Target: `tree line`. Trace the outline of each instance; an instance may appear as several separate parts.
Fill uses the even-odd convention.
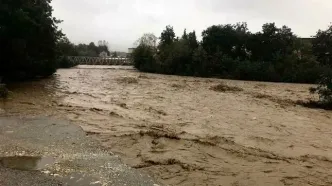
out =
[[[101,55],[102,54],[108,56],[111,54],[108,47],[108,42],[104,40],[98,41],[98,45],[97,45],[93,42],[88,43],[90,44],[80,44],[76,45],[70,41],[67,37],[62,37],[57,43],[57,47],[58,55],[61,56],[80,56],[97,57]]]
[[[332,56],[332,25],[325,30],[319,30],[314,38],[300,38],[295,35],[290,28],[286,26],[278,27],[273,23],[267,23],[262,26],[262,30],[256,33],[251,33],[248,28],[246,23],[239,23],[235,24],[214,25],[209,27],[202,32],[202,40],[198,42],[195,31],[190,32],[184,31],[181,37],[176,36],[172,26],[167,26],[162,32],[160,36],[158,46],[156,44],[157,37],[152,34],[145,34],[139,40],[137,48],[133,52],[132,57],[135,67],[141,71],[147,72],[180,75],[207,77],[214,77],[234,79],[279,82],[310,83],[321,83],[320,88],[311,91],[318,91],[323,89],[325,94],[331,95],[332,83],[331,78],[326,78],[331,74]]]
[[[90,42],[87,46],[87,44],[83,44],[81,43],[76,45],[70,41],[67,37],[63,36],[65,37],[60,38],[57,44],[57,45],[58,67],[63,68],[68,68],[72,67],[73,64],[68,60],[68,56],[76,56],[97,57],[111,57],[115,58],[122,57],[127,57],[127,53],[125,52],[116,51],[110,52],[108,45],[109,45],[107,41],[103,40],[98,41],[98,45],[97,46],[94,42]]]
[[[160,40],[157,46],[152,46],[146,35],[142,37],[138,46],[133,54],[133,59],[135,63],[135,67],[142,71],[170,74],[185,75],[208,77],[216,77],[236,79],[283,82],[312,83],[316,83],[320,76],[330,65],[330,54],[326,52],[332,46],[326,45],[328,41],[323,37],[329,38],[324,35],[328,31],[319,31],[316,37],[312,38],[298,38],[287,25],[279,28],[273,23],[263,24],[262,31],[255,33],[250,33],[246,23],[236,23],[238,24],[213,25],[202,32],[202,41],[197,40],[195,31],[187,33],[186,29],[181,37],[177,37],[174,32],[173,27],[169,26],[161,33]]]
[[[108,42],[104,41],[99,41],[97,46],[94,42],[90,42],[87,46],[87,44],[78,44],[76,45],[69,40],[68,38],[64,36],[58,40],[56,49],[58,58],[58,67],[63,68],[68,68],[73,66],[73,64],[68,60],[68,56],[76,56],[97,57],[103,57],[110,56],[111,54],[108,47]]]

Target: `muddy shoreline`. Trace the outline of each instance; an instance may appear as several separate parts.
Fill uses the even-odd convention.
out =
[[[3,115],[26,116],[41,115],[69,120],[83,128],[87,134],[99,140],[104,147],[119,155],[126,164],[154,175],[164,185],[322,185],[332,185],[332,119],[332,112],[319,109],[311,109],[295,104],[297,100],[318,99],[309,94],[308,88],[312,85],[281,83],[271,83],[171,76],[140,73],[130,69],[104,69],[80,67],[75,69],[59,70],[55,76],[50,79],[24,83],[10,87],[12,91],[9,100],[1,103],[1,107],[4,111]],[[221,84],[231,88],[215,87]]]
[[[118,157],[112,153],[104,149],[99,142],[88,137],[82,128],[67,121],[61,120],[55,120],[51,118],[30,118],[0,117],[0,185],[3,186],[57,186],[61,185],[66,186],[88,186],[92,185],[97,186],[125,185],[132,186],[140,185],[149,186],[159,185],[148,175],[141,172],[143,171],[135,170],[122,163]]]

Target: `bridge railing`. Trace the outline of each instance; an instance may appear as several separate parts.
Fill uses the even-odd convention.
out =
[[[76,56],[67,56],[68,60],[75,65],[133,65],[132,61],[128,58],[120,58],[102,57],[94,57]]]

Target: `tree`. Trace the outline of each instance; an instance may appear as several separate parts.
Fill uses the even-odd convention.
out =
[[[87,47],[88,51],[88,55],[92,57],[97,57],[99,55],[99,51],[97,46],[96,46],[94,42],[90,42],[88,46]]]
[[[188,38],[188,42],[189,48],[193,51],[198,48],[199,45],[197,39],[195,31],[191,32],[190,32],[187,37]]]
[[[56,42],[62,37],[62,33],[58,29],[57,24],[61,22],[53,17],[52,14],[51,0],[44,0],[34,1],[28,0],[24,1],[2,0],[0,3],[0,47],[1,54],[0,75],[8,79],[13,78],[19,79],[35,77],[36,76],[48,76],[55,72],[56,68]]]
[[[157,37],[152,33],[144,33],[146,34],[142,34],[144,35],[138,39],[134,44],[135,46],[144,45],[155,47],[156,47]]]
[[[164,69],[163,71],[168,74],[174,74],[189,75],[191,74],[190,65],[192,58],[192,52],[189,47],[188,43],[184,40],[178,40],[180,41],[175,41],[169,45],[165,46],[162,51],[161,50],[159,56],[163,56],[159,59],[161,59],[161,64],[163,65]]]
[[[138,46],[137,47],[133,52],[131,56],[132,59],[135,67],[136,68],[142,71],[151,72],[155,72],[156,70],[156,59],[154,58],[155,52],[155,51],[152,47],[147,45],[142,44]]]
[[[325,72],[321,72],[321,77],[318,83],[319,83],[318,87],[317,88],[313,88],[311,89],[312,93],[317,92],[320,96],[320,103],[325,107],[332,108],[332,70],[328,70],[332,68],[332,25],[331,25],[325,30],[319,30],[314,38],[313,37],[312,44],[312,49],[313,53],[317,59],[320,64],[321,65],[325,67]]]
[[[233,58],[238,58],[242,60],[246,60],[250,57],[250,53],[248,51],[248,40],[252,34],[249,31],[248,26],[246,22],[242,22],[240,23],[236,23],[234,26],[234,28],[236,32],[236,38],[235,42],[236,42],[235,46],[233,49]]]
[[[74,44],[70,42],[68,38],[64,36],[60,39],[59,40],[57,43],[57,48],[58,56],[77,56],[78,54],[78,53]]]
[[[150,72],[155,72],[157,67],[156,62],[155,55],[157,50],[156,49],[156,44],[157,38],[154,34],[150,33],[146,33],[141,37],[133,44],[137,46],[133,52],[130,56],[134,64],[135,68],[136,68],[143,71]]]
[[[325,30],[319,30],[316,35],[312,41],[312,46],[313,52],[317,59],[321,64],[326,65],[332,66],[332,25],[331,25]]]
[[[159,47],[161,48],[171,44],[175,41],[176,38],[174,30],[172,26],[168,25],[165,30],[161,33]]]
[[[104,40],[102,41],[98,41],[98,46],[97,48],[99,56],[101,53],[106,53],[106,56],[109,56],[110,54],[110,52],[108,46],[108,42]]]
[[[208,76],[209,74],[208,56],[206,51],[205,51],[203,47],[199,46],[194,52],[193,55],[192,66],[192,70],[195,76]]]
[[[78,53],[74,44],[70,42],[68,38],[65,36],[63,36],[57,43],[57,58],[57,67],[60,68],[69,68],[75,65],[70,60],[69,62],[68,56],[77,56],[78,54]]]
[[[247,45],[248,50],[251,52],[251,60],[259,60],[271,62],[276,60],[285,58],[288,55],[290,55],[296,50],[295,45],[297,38],[293,33],[289,27],[285,26],[281,28],[276,27],[275,23],[267,23],[262,26],[262,31],[252,35],[249,40]]]
[[[246,39],[247,35],[249,35],[246,23],[239,23],[235,25],[228,24],[224,25],[215,25],[208,28],[202,32],[202,45],[206,52],[210,55],[212,55],[218,52],[221,52],[231,57],[235,58],[239,57],[243,58],[247,55],[245,51],[246,49]]]
[[[186,40],[188,40],[188,34],[186,33],[186,29],[185,29],[181,39]]]

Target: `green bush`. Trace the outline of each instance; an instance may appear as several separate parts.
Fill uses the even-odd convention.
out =
[[[323,74],[319,82],[319,83],[318,87],[314,88],[312,88],[309,90],[313,93],[318,93],[320,97],[320,98],[319,102],[324,105],[332,106],[332,72],[330,69],[329,71]]]

